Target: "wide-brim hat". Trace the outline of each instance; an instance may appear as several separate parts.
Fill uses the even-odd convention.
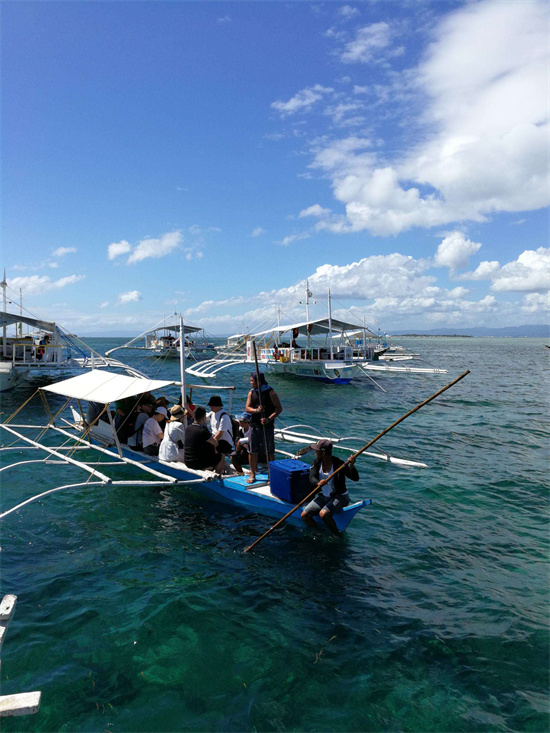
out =
[[[181,405],[177,404],[170,408],[170,416],[171,414],[170,420],[175,421],[183,417],[187,414],[187,410],[184,410]]]
[[[208,403],[206,404],[211,407],[215,406],[222,407],[223,403],[221,397],[217,395],[212,395]]]

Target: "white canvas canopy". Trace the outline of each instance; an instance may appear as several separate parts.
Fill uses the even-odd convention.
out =
[[[112,373],[102,370],[94,369],[89,372],[42,388],[42,390],[68,397],[105,404],[151,391],[161,389],[174,383],[173,381],[155,380]]]
[[[296,329],[303,334],[317,335],[321,334],[326,335],[329,331],[350,332],[363,331],[360,325],[342,321],[333,317],[329,322],[329,318],[323,318],[294,324],[277,326],[255,334],[254,337],[275,333],[281,334]]]

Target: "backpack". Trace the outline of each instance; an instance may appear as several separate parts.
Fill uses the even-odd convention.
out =
[[[221,410],[220,421],[222,416],[227,414],[230,418],[231,424],[231,432],[230,430],[231,436],[235,446],[239,438],[239,434],[240,426],[237,420],[235,419],[226,412]]]

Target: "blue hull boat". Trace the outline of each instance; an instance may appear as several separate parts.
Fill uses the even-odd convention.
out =
[[[247,509],[251,512],[257,512],[280,518],[289,512],[295,505],[284,501],[271,493],[267,474],[258,473],[256,483],[247,485],[247,475],[216,476],[212,471],[202,471],[189,469],[184,464],[164,462],[123,446],[124,456],[176,479],[183,484],[189,481],[189,487],[201,495],[217,501]],[[358,511],[372,503],[370,498],[349,505],[333,517],[340,532],[344,531]],[[287,521],[299,526],[305,526],[301,518],[301,506],[289,516]],[[321,519],[316,517],[319,526],[326,527]],[[118,455],[115,449],[110,449],[114,456]]]

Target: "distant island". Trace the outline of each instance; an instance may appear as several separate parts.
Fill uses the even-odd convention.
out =
[[[550,325],[534,325],[510,326],[498,328],[484,327],[476,327],[461,329],[448,328],[434,329],[424,331],[414,330],[401,330],[399,334],[391,332],[393,337],[397,336],[420,337],[517,337],[546,338],[550,337]]]

